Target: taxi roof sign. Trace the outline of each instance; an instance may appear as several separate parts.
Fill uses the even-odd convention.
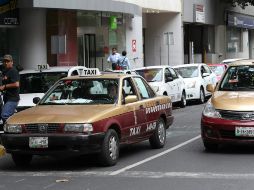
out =
[[[83,66],[78,66],[71,68],[68,72],[68,76],[76,76],[74,75],[83,76],[94,76],[101,75],[101,74],[98,68],[87,68]]]

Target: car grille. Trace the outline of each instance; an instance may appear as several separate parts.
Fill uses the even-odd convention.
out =
[[[223,119],[234,120],[244,120],[249,121],[254,120],[254,112],[245,112],[229,111],[219,110],[219,112],[221,116]]]
[[[29,124],[25,125],[25,131],[28,133],[55,133],[59,130],[60,126],[60,124]]]

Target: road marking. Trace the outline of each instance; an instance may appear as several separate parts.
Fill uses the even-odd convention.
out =
[[[15,181],[15,183],[18,183],[24,181],[26,179],[22,179]]]
[[[120,173],[125,172],[125,171],[138,166],[145,163],[157,158],[164,155],[169,153],[186,145],[202,137],[200,136],[202,135],[199,135],[195,137],[176,146],[162,152],[147,158],[143,160],[133,164],[125,167],[121,169],[115,171],[110,174],[112,176],[120,174]]]
[[[56,185],[57,184],[53,183],[48,185],[44,187],[43,188],[43,189],[47,189]]]

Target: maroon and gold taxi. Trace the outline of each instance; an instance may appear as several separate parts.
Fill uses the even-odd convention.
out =
[[[135,143],[149,139],[150,144],[154,148],[162,148],[166,141],[166,130],[173,122],[171,99],[165,96],[156,96],[154,92],[144,79],[140,76],[114,73],[99,73],[98,69],[83,69],[82,75],[69,77],[59,80],[45,95],[42,99],[34,98],[36,106],[15,114],[7,120],[2,137],[2,141],[7,153],[10,153],[16,165],[21,166],[29,164],[33,155],[43,155],[76,154],[99,153],[102,163],[109,166],[117,163],[119,155],[119,148],[120,144],[130,144]]]
[[[254,143],[254,60],[242,60],[236,62],[229,65],[229,67],[221,80],[216,87],[209,85],[207,86],[207,90],[213,93],[211,99],[207,103],[203,111],[201,122],[201,132],[204,145],[207,150],[215,150],[219,147],[217,146],[222,144],[247,143]]]

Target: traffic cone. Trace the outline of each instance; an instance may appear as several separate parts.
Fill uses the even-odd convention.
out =
[[[0,157],[4,156],[6,152],[4,147],[1,145],[0,146]]]

